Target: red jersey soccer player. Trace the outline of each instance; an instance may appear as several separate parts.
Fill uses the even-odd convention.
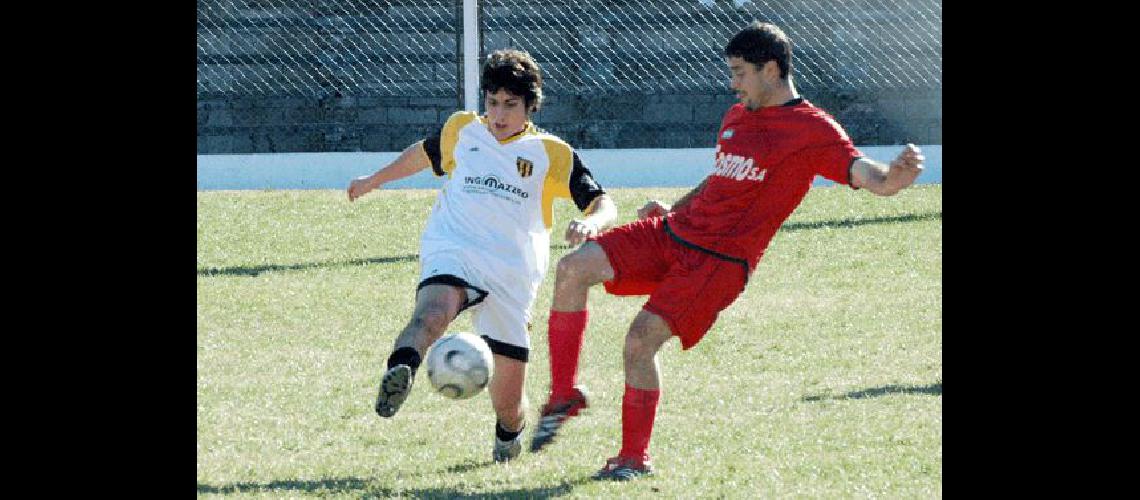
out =
[[[653,472],[647,452],[660,395],[656,352],[674,334],[686,350],[697,344],[718,316],[742,291],[774,234],[807,193],[815,175],[888,197],[911,185],[922,169],[920,150],[910,144],[889,166],[863,157],[837,122],[797,94],[790,77],[792,68],[791,42],[776,25],[754,22],[729,40],[725,50],[733,88],[741,102],[727,111],[718,134],[714,173],[671,207],[653,200],[638,211],[639,220],[601,234],[559,261],[549,325],[552,388],[530,448],[535,452],[551,442],[564,422],[589,404],[580,387],[574,385],[582,339],[587,323],[588,288],[604,281],[607,292],[617,295],[650,295],[628,330],[624,347],[625,387],[622,409],[622,448],[596,475],[597,479],[627,480]]]

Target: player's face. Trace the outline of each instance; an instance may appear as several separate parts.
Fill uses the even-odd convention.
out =
[[[753,110],[764,104],[772,93],[771,84],[766,79],[763,69],[736,56],[727,58],[727,62],[731,76],[731,87],[737,97],[748,109]]]
[[[523,130],[529,118],[524,98],[509,92],[503,88],[494,93],[485,93],[485,101],[484,105],[486,112],[487,126],[496,139],[502,141]]]

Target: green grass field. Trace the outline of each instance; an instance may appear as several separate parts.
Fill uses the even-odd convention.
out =
[[[599,288],[591,292],[590,318],[578,380],[592,390],[592,408],[566,425],[559,441],[539,454],[526,453],[507,466],[490,462],[494,417],[486,393],[459,403],[433,393],[423,373],[397,417],[381,420],[371,407],[393,338],[409,318],[418,277],[418,241],[436,191],[383,190],[350,204],[342,191],[198,192],[197,196],[197,492],[199,496],[284,497],[532,498],[536,497],[795,498],[941,498],[942,492],[942,187],[917,186],[888,199],[845,188],[814,188],[774,239],[747,288],[696,348],[684,353],[674,339],[660,353],[664,388],[650,450],[659,475],[629,483],[595,482],[588,478],[619,448],[623,335],[645,298],[608,296]],[[554,273],[549,272],[536,304],[527,391],[530,407],[526,443],[549,382],[546,330]],[[630,221],[647,198],[675,201],[685,189],[614,189],[621,222]],[[576,212],[569,201],[556,203],[556,235]],[[466,313],[451,326],[453,331],[471,330]],[[569,250],[560,241],[552,251],[552,265]]]

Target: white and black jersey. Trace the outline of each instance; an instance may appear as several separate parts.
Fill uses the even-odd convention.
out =
[[[497,140],[475,112],[456,112],[448,119],[438,136],[429,137],[422,144],[435,174],[448,177],[434,205],[421,241],[421,275],[425,280],[443,273],[438,269],[433,272],[431,261],[446,258],[447,263],[437,267],[462,267],[469,276],[461,277],[490,300],[494,299],[507,309],[517,309],[522,330],[504,340],[519,347],[529,347],[524,328],[530,317],[530,309],[548,267],[553,199],[569,198],[584,212],[604,192],[572,148],[558,137],[539,130],[530,122],[522,132],[503,141]]]

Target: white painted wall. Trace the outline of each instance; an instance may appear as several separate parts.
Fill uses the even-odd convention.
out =
[[[197,156],[197,190],[316,189],[344,189],[353,177],[372,173],[396,158],[399,152],[385,153],[293,153]],[[699,183],[712,169],[714,148],[693,149],[613,149],[579,150],[579,154],[602,186],[612,188],[641,187],[691,187]],[[920,145],[926,159],[925,169],[916,182],[923,184],[941,184],[942,145]],[[426,170],[415,175],[386,185],[384,189],[437,188],[444,182]],[[878,161],[889,162],[902,150],[903,146],[858,146],[861,151]],[[834,184],[818,176],[815,186],[824,186]]]

